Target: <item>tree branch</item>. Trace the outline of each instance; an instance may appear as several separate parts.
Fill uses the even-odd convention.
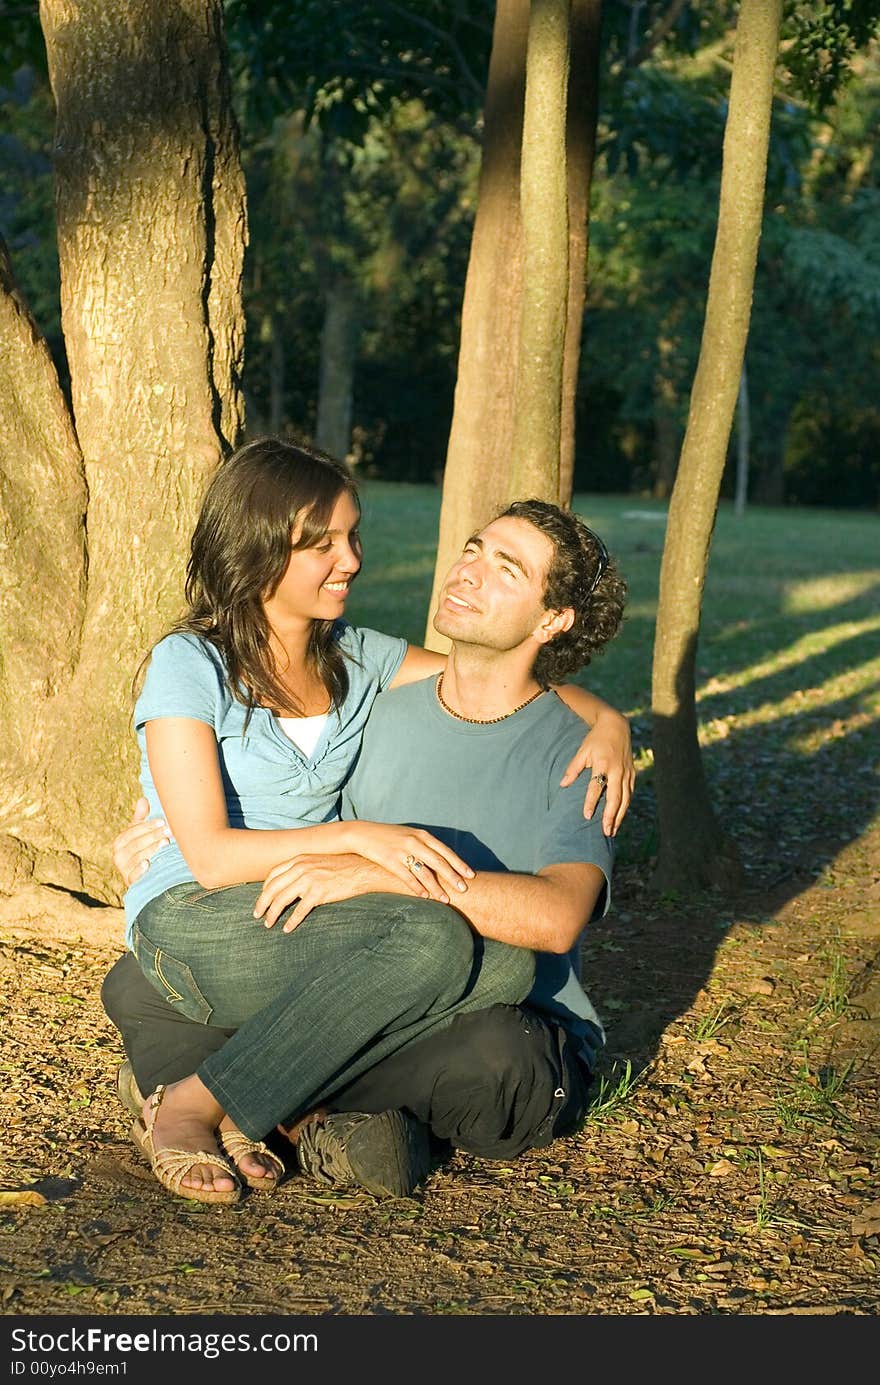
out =
[[[625,66],[630,68],[638,66],[646,60],[671,30],[680,15],[690,2],[690,0],[671,0],[669,7],[663,16],[651,30],[648,36],[635,52],[627,58]]]
[[[451,33],[435,25],[425,17],[397,4],[392,0],[382,0],[382,7],[417,25],[438,39],[451,50],[457,61],[462,73],[473,92],[481,98],[484,93],[484,84],[479,82],[474,75],[460,46]]]

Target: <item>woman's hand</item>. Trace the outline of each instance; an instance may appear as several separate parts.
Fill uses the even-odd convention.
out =
[[[445,903],[467,889],[466,880],[473,878],[474,872],[458,855],[437,838],[423,829],[364,821],[346,822],[346,843],[349,850],[383,867],[407,887],[407,891]],[[413,891],[411,887],[413,879],[419,888]]]
[[[146,820],[150,805],[144,796],[137,800],[130,826],[117,835],[112,844],[113,862],[128,888],[147,871],[152,857],[161,846],[171,841],[169,829],[163,819]]]
[[[604,790],[605,802],[602,823],[605,836],[615,836],[628,810],[635,784],[635,769],[633,760],[630,729],[627,718],[610,708],[602,713],[570,762],[561,781],[562,786],[570,785],[587,768],[593,770],[584,802],[584,817],[591,819]]]
[[[368,893],[385,892],[424,894],[418,882],[413,878],[410,889],[383,868],[357,855],[333,855],[307,854],[278,865],[268,874],[254,908],[254,918],[263,919],[265,927],[272,928],[284,910],[297,901],[296,906],[281,927],[286,934],[296,928],[313,908]]]

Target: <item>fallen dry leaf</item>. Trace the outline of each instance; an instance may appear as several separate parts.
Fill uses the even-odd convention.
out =
[[[713,1164],[709,1170],[709,1176],[714,1177],[725,1177],[735,1170],[735,1166],[728,1159],[720,1159]]]
[[[776,985],[772,979],[766,977],[761,977],[748,982],[743,988],[745,993],[757,995],[771,996],[775,993]]]
[[[880,1235],[880,1202],[875,1202],[865,1207],[860,1214],[853,1219],[851,1230],[854,1236],[871,1236]]]
[[[21,1205],[45,1205],[48,1201],[42,1194],[31,1189],[25,1190],[0,1190],[0,1206]]]

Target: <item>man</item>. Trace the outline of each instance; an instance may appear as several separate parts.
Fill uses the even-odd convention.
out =
[[[578,939],[587,920],[608,908],[612,850],[598,817],[583,819],[581,791],[559,781],[582,732],[582,725],[547,686],[565,679],[602,649],[621,624],[625,587],[602,543],[577,517],[541,501],[517,502],[467,542],[443,589],[433,626],[453,643],[443,674],[379,696],[369,719],[358,763],[344,793],[343,816],[425,827],[455,849],[477,872],[458,908],[477,935],[537,953],[536,980],[526,1003],[460,1013],[447,1027],[409,1044],[346,1084],[343,1072],[319,1119],[294,1131],[302,1169],[328,1182],[358,1182],[389,1191],[409,1191],[426,1164],[412,1155],[412,1117],[439,1139],[485,1157],[507,1158],[575,1129],[585,1114],[591,1073],[604,1040],[601,1023],[579,980]],[[321,904],[394,887],[383,869],[358,858],[302,856],[271,871],[254,911],[267,923],[292,929]],[[150,1013],[163,1004],[124,960],[105,981],[104,1004],[128,1041],[142,1017],[160,1033]],[[182,1072],[226,1038],[227,1032],[177,1022],[170,1045]],[[169,1039],[158,1037],[155,1064],[169,1061]],[[146,853],[139,847],[122,864],[124,874]],[[410,1119],[404,1127],[390,1117],[402,1110]],[[148,1086],[162,1074],[150,1070],[141,1084]]]

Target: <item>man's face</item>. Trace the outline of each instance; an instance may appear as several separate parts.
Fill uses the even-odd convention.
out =
[[[457,643],[507,651],[524,644],[546,621],[549,614],[544,605],[545,580],[555,550],[550,539],[526,520],[505,516],[494,521],[466,542],[461,556],[451,569],[441,592],[439,604],[433,623],[437,631]]]

